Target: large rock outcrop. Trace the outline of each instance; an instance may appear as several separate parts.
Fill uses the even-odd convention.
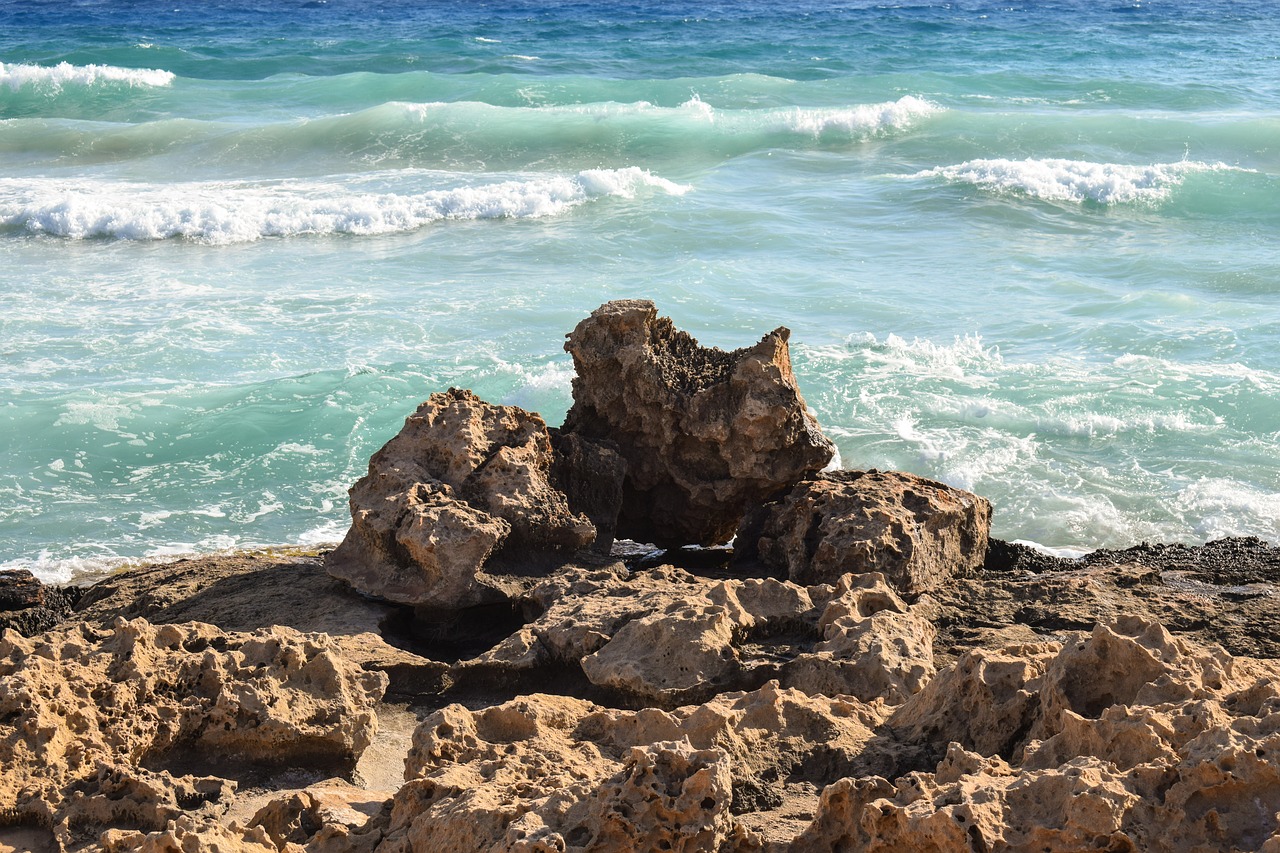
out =
[[[834,582],[845,573],[880,572],[903,593],[915,594],[937,588],[954,575],[968,573],[982,566],[986,556],[992,508],[987,499],[907,473],[845,470],[828,472],[801,483],[784,496],[749,513],[738,532],[736,547],[741,561],[757,560],[769,567],[786,571],[791,580],[806,584]]]
[[[731,352],[701,346],[645,300],[623,300],[604,304],[576,326],[565,346],[575,362],[574,403],[566,418],[564,432],[615,442],[628,467],[617,535],[664,546],[710,545],[729,541],[748,505],[777,493],[828,464],[835,451],[805,407],[791,368],[786,328],[770,332],[756,345]]]
[[[586,514],[575,512],[553,473],[557,463],[548,429],[542,418],[517,407],[489,405],[467,390],[452,389],[433,395],[407,420],[402,430],[370,459],[369,472],[349,490],[353,525],[344,540],[327,561],[328,571],[362,592],[389,601],[429,608],[457,608],[514,598],[523,588],[512,576],[546,568],[546,559],[563,559],[594,542],[598,532]],[[590,455],[596,477],[621,477],[620,459],[610,468],[607,448]],[[509,559],[499,569],[492,566],[504,552]]]
[[[216,775],[171,774],[168,767],[219,769],[264,762],[282,766],[310,765],[338,768],[352,764],[370,742],[378,722],[373,707],[388,683],[383,673],[366,672],[343,659],[327,636],[277,627],[249,634],[229,634],[202,623],[155,626],[143,620],[118,620],[103,629],[78,623],[28,639],[8,630],[0,640],[0,822],[54,827],[65,844],[74,827],[122,823],[155,830],[187,812],[224,810],[236,784]]]

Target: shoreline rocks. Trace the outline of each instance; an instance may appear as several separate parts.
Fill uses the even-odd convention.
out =
[[[0,592],[12,625],[0,642],[0,853],[431,853],[463,849],[533,853],[608,853],[655,849],[733,853],[806,853],[817,850],[1280,851],[1280,549],[1255,540],[1226,540],[1195,548],[1147,545],[1066,562],[989,538],[990,506],[983,498],[905,473],[819,470],[831,452],[794,386],[783,329],[733,354],[701,347],[643,301],[606,304],[569,335],[579,373],[572,416],[559,431],[517,407],[492,405],[459,388],[430,396],[351,490],[353,529],[328,556],[271,553],[219,556],[121,572],[71,597],[16,574]],[[733,551],[674,548],[720,541],[737,532]],[[612,540],[643,533],[667,552]]]

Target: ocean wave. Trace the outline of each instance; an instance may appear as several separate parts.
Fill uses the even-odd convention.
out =
[[[90,87],[103,84],[113,84],[131,87],[162,87],[171,85],[176,75],[168,71],[157,69],[136,69],[94,64],[79,66],[64,62],[52,66],[6,63],[0,62],[0,85],[16,91],[25,87],[56,91],[68,86],[79,86]]]
[[[263,162],[323,157],[380,168],[434,164],[453,169],[521,169],[534,162],[567,168],[614,163],[719,160],[763,150],[846,146],[901,133],[942,109],[911,95],[894,101],[845,107],[741,109],[716,108],[695,96],[676,106],[635,103],[600,102],[547,106],[502,106],[478,101],[432,102],[391,101],[351,112],[248,124],[238,121],[180,118],[129,122],[30,117],[0,126],[0,150],[98,161],[136,159],[161,153],[189,151],[196,162]]]
[[[1183,162],[1146,165],[1127,165],[1074,160],[1029,158],[1022,160],[996,159],[978,159],[959,164],[920,171],[908,177],[917,179],[940,178],[948,182],[970,184],[982,189],[1002,193],[1014,193],[1048,201],[1089,202],[1105,205],[1163,201],[1189,174],[1222,171],[1245,171],[1223,163]]]
[[[648,189],[678,196],[690,189],[635,167],[619,169],[584,170],[574,175],[536,177],[413,193],[357,192],[342,183],[268,182],[211,182],[162,185],[98,181],[0,180],[0,228],[78,239],[104,238],[145,241],[181,238],[211,244],[245,242],[267,237],[332,234],[372,235],[408,232],[442,220],[529,219],[556,216],[589,201],[604,197],[631,198]]]

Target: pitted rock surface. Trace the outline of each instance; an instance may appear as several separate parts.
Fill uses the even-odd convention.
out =
[[[729,541],[748,506],[786,488],[828,464],[835,450],[806,409],[791,368],[787,329],[771,331],[757,345],[729,352],[703,347],[644,300],[625,300],[606,303],[581,322],[568,337],[565,349],[572,354],[577,374],[573,382],[574,403],[565,420],[564,432],[614,442],[627,465],[618,536],[665,546],[710,545]]]
[[[211,766],[266,761],[286,766],[308,764],[332,765],[352,764],[370,742],[378,723],[373,707],[387,685],[385,674],[362,671],[342,658],[328,637],[277,627],[249,634],[230,634],[201,623],[155,626],[143,620],[117,620],[105,629],[79,623],[27,639],[10,630],[0,640],[0,796],[0,812],[8,821],[55,827],[65,844],[73,827],[103,825],[123,821],[154,830],[187,811],[223,809],[236,784],[214,776],[171,775],[167,770],[149,770],[180,754],[188,764],[195,755]]]
[[[785,572],[798,583],[831,583],[846,573],[880,572],[901,592],[916,594],[938,588],[954,575],[967,574],[984,565],[992,511],[988,500],[908,473],[842,470],[825,473],[801,483],[784,496],[749,513],[738,532],[736,544],[742,562],[754,560]]]
[[[624,699],[667,707],[705,699],[724,690],[753,689],[771,678],[810,693],[840,694],[899,703],[922,688],[933,674],[932,625],[904,602],[879,575],[847,576],[836,584],[807,587],[772,579],[711,580],[668,566],[631,574],[620,564],[597,569],[573,568],[541,583],[528,596],[542,614],[486,654],[459,667],[494,678],[556,666],[579,666],[590,682]]]
[[[327,559],[327,571],[364,593],[393,602],[431,608],[457,608],[503,600],[520,594],[522,582],[486,568],[504,549],[518,575],[543,566],[539,558],[569,555],[595,542],[596,529],[588,517],[571,509],[566,494],[553,482],[554,457],[550,434],[542,418],[517,407],[489,405],[468,391],[455,389],[434,395],[406,420],[404,428],[370,459],[369,472],[349,490],[353,525],[342,543]]]

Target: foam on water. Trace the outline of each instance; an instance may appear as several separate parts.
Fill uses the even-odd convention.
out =
[[[1180,162],[1142,166],[1048,158],[1028,158],[1023,160],[993,159],[972,160],[956,165],[923,170],[910,176],[915,179],[940,178],[949,182],[970,184],[989,191],[1018,194],[1049,201],[1090,202],[1106,205],[1139,202],[1154,203],[1167,199],[1170,191],[1192,173],[1236,170],[1224,163]]]
[[[525,219],[557,216],[590,200],[605,197],[630,198],[647,189],[680,196],[690,188],[633,168],[585,170],[570,176],[537,177],[414,193],[353,193],[346,184],[295,181],[144,184],[100,181],[32,179],[0,181],[0,227],[73,239],[107,238],[145,241],[182,238],[210,244],[227,244],[276,237],[331,234],[376,235],[411,231],[442,220]]]
[[[103,84],[113,84],[131,87],[162,87],[171,85],[177,75],[165,70],[125,68],[95,64],[79,66],[64,62],[49,66],[0,62],[0,85],[15,91],[27,87],[52,91],[56,91],[68,86],[90,87]]]
[[[1192,362],[1126,355],[1104,360],[1056,355],[1042,360],[1010,360],[975,336],[957,337],[951,344],[862,333],[835,347],[796,347],[799,375],[824,389],[807,395],[850,466],[910,470],[992,498],[1003,534],[1061,547],[1136,541],[1197,541],[1225,535],[1280,535],[1280,496],[1259,486],[1220,475],[1223,459],[1244,468],[1257,452],[1255,412],[1280,411],[1280,374],[1217,362]]]

